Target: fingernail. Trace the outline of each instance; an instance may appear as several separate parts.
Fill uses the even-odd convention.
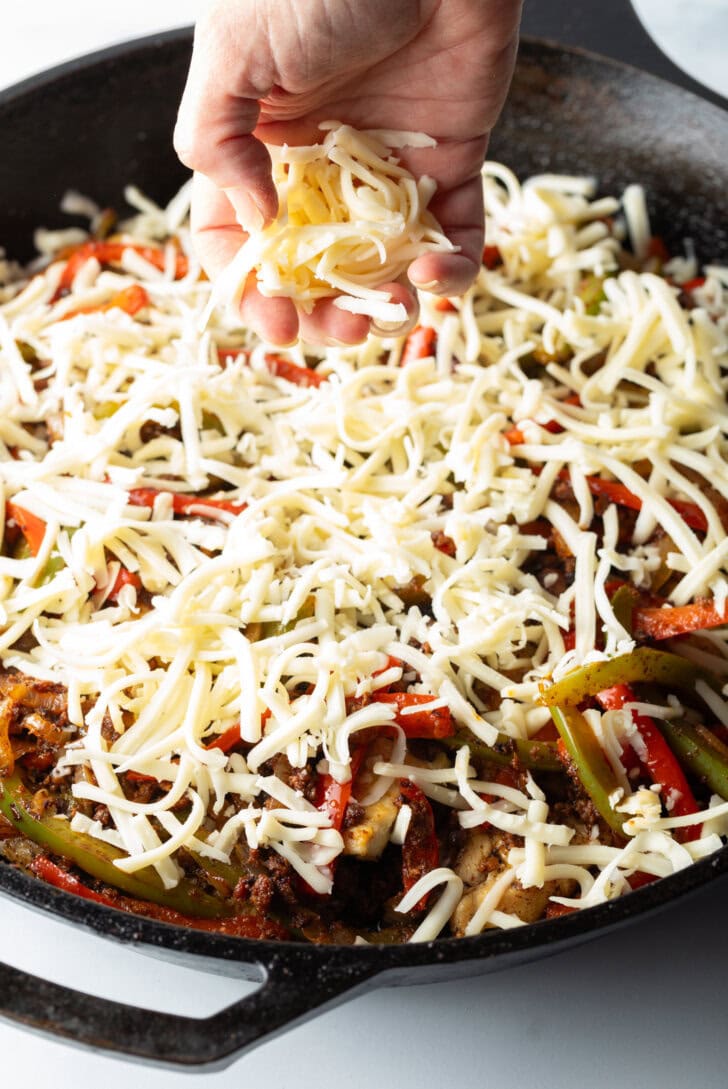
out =
[[[238,221],[245,231],[249,233],[262,231],[265,225],[265,217],[256,203],[253,195],[247,190],[237,187],[224,190],[233,207]]]
[[[430,291],[434,290],[440,286],[439,281],[434,280],[424,283],[418,281],[412,280],[413,285],[417,288],[421,290]]]
[[[402,335],[410,330],[412,326],[412,320],[408,318],[408,320],[397,325],[380,325],[375,322],[371,323],[371,333],[383,339],[394,339]]]

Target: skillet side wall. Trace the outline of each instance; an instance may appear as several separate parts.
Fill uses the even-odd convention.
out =
[[[28,81],[27,93],[0,93],[0,244],[11,257],[24,260],[33,256],[33,231],[37,226],[60,227],[82,222],[59,212],[62,195],[71,188],[119,211],[125,210],[124,187],[132,183],[155,200],[166,202],[189,176],[173,152],[172,134],[191,52],[191,32],[185,31],[102,52],[99,59],[75,61]]]
[[[724,209],[728,168],[728,114],[644,73],[577,52],[527,40],[522,45],[511,96],[491,145],[491,156],[507,162],[519,175],[545,171],[584,172],[598,176],[602,190],[619,193],[628,182],[639,181],[647,187],[656,228],[674,248],[690,236],[703,259],[728,258],[728,226]],[[0,239],[12,256],[30,257],[34,227],[67,225],[73,221],[57,212],[62,194],[71,187],[86,193],[103,205],[123,206],[123,186],[131,181],[157,200],[168,200],[186,176],[172,152],[171,135],[190,52],[190,33],[177,33],[116,49],[89,61],[76,62],[29,82],[25,88],[0,94]],[[579,919],[568,918],[507,935],[407,949],[337,950],[339,963],[365,963],[376,957],[379,968],[429,969],[433,977],[461,959],[527,960],[636,916],[700,886],[728,869],[728,848],[718,856]],[[166,950],[167,955],[235,962],[248,944],[154,925],[145,920],[113,917],[0,865],[0,886],[9,895],[123,941]],[[297,954],[317,965],[330,957],[331,950],[311,950]],[[270,950],[260,942],[250,960],[267,961]]]

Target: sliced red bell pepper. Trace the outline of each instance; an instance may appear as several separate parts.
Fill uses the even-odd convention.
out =
[[[339,831],[342,827],[347,807],[351,796],[353,785],[362,763],[365,751],[363,747],[352,751],[350,760],[351,776],[347,782],[340,783],[327,773],[319,775],[316,785],[316,795],[315,804],[318,809],[327,813],[331,822],[331,827]]]
[[[408,779],[401,779],[400,784],[400,795],[411,808],[412,813],[402,849],[402,873],[404,892],[408,892],[422,876],[439,866],[439,846],[436,834],[433,811],[429,801],[419,786]],[[425,894],[412,910],[421,911],[426,907],[429,894]]]
[[[517,426],[515,426],[501,433],[511,446],[525,443],[526,441],[523,431]],[[545,430],[552,434],[560,434],[565,430],[563,426],[554,420],[551,420],[539,425]],[[579,394],[571,394],[564,398],[562,403],[574,406],[581,405]]]
[[[712,601],[698,601],[688,605],[662,608],[635,606],[632,615],[633,635],[638,639],[649,639],[660,641],[692,632],[716,627],[728,624],[728,607],[720,612]]]
[[[164,494],[170,494],[172,498],[172,509],[174,514],[184,515],[193,514],[200,514],[198,508],[207,507],[237,515],[246,509],[247,504],[243,502],[174,492],[165,493],[162,489],[148,488],[137,488],[129,491],[129,505],[152,508],[157,497]]]
[[[38,517],[10,500],[6,506],[6,516],[17,524],[24,537],[33,556],[37,555],[40,550],[46,530],[46,523]]]
[[[242,348],[224,348],[218,347],[217,352],[219,360],[223,363],[236,359],[241,356],[247,359],[249,354],[248,351]]]
[[[154,776],[148,774],[137,772],[133,770],[130,770],[124,773],[126,778],[131,782],[141,783],[146,782],[159,783],[159,780]]]
[[[241,741],[240,724],[236,723],[204,746],[209,749],[217,748],[227,754]]]
[[[416,326],[406,338],[400,362],[400,366],[405,366],[413,361],[433,355],[437,338],[435,330],[427,326]]]
[[[663,239],[659,236],[652,236],[649,240],[647,248],[647,256],[655,258],[662,264],[667,263],[671,258],[670,253]]]
[[[413,739],[433,739],[450,737],[454,734],[455,728],[449,708],[443,707],[406,713],[408,709],[434,702],[435,695],[405,692],[389,692],[377,691],[371,696],[374,701],[394,706],[395,712],[394,723],[402,729],[406,737]]]
[[[546,907],[544,915],[546,919],[552,919],[573,913],[578,910],[576,907],[549,901]]]
[[[485,267],[491,271],[500,266],[503,262],[502,256],[497,246],[493,245],[485,245],[483,251],[482,258],[482,262]]]
[[[108,302],[93,306],[85,306],[74,309],[65,314],[60,320],[65,321],[81,314],[102,313],[117,308],[122,310],[129,315],[133,316],[150,303],[148,292],[141,285],[133,284],[114,295]]]
[[[683,291],[691,292],[701,287],[705,284],[706,280],[705,276],[699,276],[682,283],[684,284],[679,285]]]
[[[457,307],[447,298],[437,298],[433,305],[435,310],[439,312],[457,312]]]
[[[432,540],[435,548],[452,558],[456,556],[456,547],[454,541],[442,531],[437,531],[432,533]]]
[[[40,855],[33,860],[31,868],[40,879],[57,888],[100,904],[130,913],[145,916],[174,925],[246,938],[283,940],[290,937],[289,932],[277,922],[254,915],[244,915],[207,919],[185,915],[171,908],[116,894],[109,895],[95,892],[73,875],[55,863],[49,857]]]
[[[603,496],[616,505],[637,511],[642,510],[642,501],[624,485],[619,482],[590,476],[585,478],[590,492],[595,496]],[[707,532],[707,520],[702,510],[694,503],[678,499],[668,499],[668,501],[690,527],[702,532]],[[558,478],[570,483],[570,475],[567,469],[559,471]]]
[[[122,589],[127,585],[133,586],[138,593],[142,588],[141,578],[136,572],[132,572],[123,566],[120,567],[115,579],[112,587],[107,596],[106,601],[116,602]]]
[[[651,718],[633,711],[632,720],[646,749],[643,761],[654,783],[661,787],[664,801],[670,793],[674,800],[670,815],[681,816],[698,812],[699,808],[684,773],[659,729]],[[599,693],[596,699],[605,710],[619,710],[627,703],[637,703],[637,696],[628,684],[618,684]],[[675,838],[683,843],[700,837],[701,825],[675,829]]]
[[[273,355],[266,355],[266,364],[271,374],[301,387],[317,387],[328,380],[325,376],[310,368],[300,366],[284,358]]]
[[[69,291],[77,274],[86,261],[94,257],[102,264],[119,264],[125,250],[132,250],[162,272],[166,266],[166,256],[163,248],[123,242],[98,240],[86,242],[70,254],[51,302],[55,302]],[[189,267],[188,258],[183,254],[178,252],[175,262],[175,279],[181,279],[187,274]]]
[[[643,871],[638,870],[628,877],[627,881],[631,889],[635,890],[653,882],[658,879],[656,875],[647,873]]]

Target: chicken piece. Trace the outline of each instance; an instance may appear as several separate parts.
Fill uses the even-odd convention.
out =
[[[525,923],[534,923],[543,917],[551,896],[572,896],[577,887],[573,880],[553,880],[545,882],[542,888],[534,886],[524,888],[517,880],[504,892],[496,910],[517,916]],[[463,937],[467,926],[502,871],[494,871],[480,884],[470,890],[463,896],[452,915],[450,923],[453,934],[458,937]]]
[[[494,837],[491,833],[476,829],[470,835],[456,858],[453,869],[466,885],[475,886],[480,884],[488,870],[493,868],[494,850]]]
[[[342,832],[344,843],[344,854],[357,857],[367,861],[375,861],[381,856],[389,840],[399,809],[396,802],[400,792],[399,781],[396,780],[379,801],[363,807],[363,814],[356,823],[344,828]]]

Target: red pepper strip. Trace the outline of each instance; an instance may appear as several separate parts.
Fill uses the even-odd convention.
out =
[[[578,909],[572,906],[562,904],[549,901],[545,910],[545,918],[550,919],[560,917],[577,911]]]
[[[266,355],[266,364],[271,374],[301,387],[317,387],[327,380],[325,376],[310,368],[300,366],[284,358],[272,355]]]
[[[107,601],[117,601],[119,594],[124,587],[128,585],[132,586],[138,591],[142,589],[142,583],[138,574],[130,571],[126,568],[122,566],[118,572],[113,585],[106,598]]]
[[[632,719],[646,750],[644,761],[654,783],[661,787],[664,801],[672,793],[674,800],[670,815],[676,817],[698,812],[699,808],[682,769],[657,726],[651,718],[633,711]],[[627,703],[637,702],[637,697],[628,684],[618,684],[597,694],[597,700],[605,710],[619,710]],[[701,830],[700,824],[674,830],[675,838],[682,843],[698,838]]]
[[[402,849],[402,871],[403,885],[405,893],[423,876],[439,866],[439,846],[435,830],[434,818],[430,802],[419,787],[409,779],[401,779],[400,784],[400,794],[413,811]],[[412,910],[421,911],[425,909],[430,894],[425,894]]]
[[[402,729],[406,737],[413,739],[434,739],[452,736],[456,731],[449,708],[444,707],[404,713],[406,709],[434,702],[435,696],[428,694],[401,692],[376,692],[372,694],[373,701],[395,706],[394,723]]]
[[[689,280],[680,285],[680,288],[684,291],[691,292],[703,286],[706,281],[706,277],[700,276]]]
[[[216,748],[227,754],[241,741],[240,727],[239,722],[229,728],[213,740],[203,747],[210,749]]]
[[[413,361],[433,355],[437,336],[435,330],[426,326],[416,326],[407,337],[405,343],[400,362],[400,366],[405,366]]]
[[[216,919],[205,919],[185,915],[171,908],[119,895],[109,895],[97,893],[46,856],[38,856],[31,864],[31,869],[42,880],[55,887],[89,900],[130,913],[150,917],[170,924],[246,938],[288,939],[291,935],[284,927],[272,920],[242,915]]]
[[[436,531],[431,534],[433,544],[438,550],[451,557],[454,558],[456,554],[456,547],[454,542],[451,538],[441,531]]]
[[[605,496],[609,501],[621,506],[638,511],[642,510],[642,500],[622,484],[616,481],[605,480],[598,477],[586,477],[586,481],[592,495],[599,496]],[[690,502],[677,499],[668,499],[669,503],[682,517],[686,524],[692,528],[703,532],[707,531],[707,521],[705,515],[697,505]],[[570,475],[568,470],[561,470],[558,475],[559,479],[570,482]]]
[[[633,634],[636,639],[650,639],[659,641],[696,631],[712,628],[728,624],[728,607],[721,613],[711,601],[698,601],[684,606],[659,608],[635,606],[632,614]]]
[[[458,308],[447,298],[437,298],[433,305],[435,310],[439,312],[455,312]]]
[[[51,303],[55,302],[70,290],[76,275],[92,254],[87,251],[86,246],[83,246],[70,256],[59,280],[58,286],[54,294],[51,299]]]
[[[516,789],[520,789],[520,779],[519,772],[510,765],[500,768],[491,781],[509,787]],[[478,795],[482,800],[490,804],[498,800],[497,795],[482,793]],[[487,821],[488,827],[492,827]]]
[[[24,537],[33,556],[38,554],[45,534],[46,524],[43,520],[9,500],[6,507],[6,515],[18,525]]]
[[[631,889],[635,890],[656,880],[657,879],[656,875],[647,873],[643,871],[635,871],[631,876],[626,879]]]
[[[160,781],[154,776],[130,770],[125,773],[126,778],[131,782],[150,782],[157,783]]]
[[[119,242],[95,241],[82,244],[76,251],[71,254],[61,276],[58,286],[51,302],[55,302],[70,289],[79,270],[88,259],[95,257],[101,265],[120,263],[124,252],[131,249],[159,270],[164,271],[166,264],[165,250],[155,247]],[[175,279],[181,279],[187,274],[189,266],[187,257],[181,253],[177,253],[175,265]]]
[[[149,304],[149,295],[141,285],[134,284],[115,294],[108,302],[94,306],[87,306],[74,309],[65,314],[60,320],[65,321],[81,314],[100,313],[109,311],[115,308],[121,309],[132,317]]]
[[[350,763],[351,771],[351,777],[346,783],[339,783],[328,773],[320,774],[316,784],[316,797],[315,804],[318,809],[327,813],[331,821],[331,826],[339,832],[342,827],[346,811],[350,798],[354,781],[359,771],[366,749],[362,747],[351,753]]]
[[[240,725],[236,723],[203,747],[210,749],[217,748],[226,753],[230,752],[237,745],[241,742]],[[261,717],[261,723],[265,724],[270,717],[271,713],[267,707]]]
[[[219,360],[224,363],[242,356],[247,358],[248,353],[245,349],[237,348],[226,349],[218,347],[217,350]]]
[[[172,507],[173,513],[183,515],[190,514],[204,516],[198,508],[207,507],[228,512],[237,515],[246,509],[247,504],[243,502],[171,492],[166,494],[162,489],[149,488],[140,488],[129,491],[129,504],[143,507],[152,508],[156,499],[159,495],[168,494],[172,495]]]
[[[497,246],[491,245],[485,245],[482,256],[482,264],[489,270],[493,270],[503,263],[503,259]]]
[[[504,438],[512,445],[523,444],[526,440],[522,431],[519,427],[515,426],[502,433]],[[554,420],[550,420],[545,423],[539,425],[545,430],[552,434],[560,434],[565,430],[563,426]],[[579,406],[581,402],[578,394],[571,394],[564,398],[562,403],[574,406]]]
[[[657,258],[662,264],[667,262],[672,258],[663,239],[659,236],[652,236],[649,241],[647,248],[647,256]]]

